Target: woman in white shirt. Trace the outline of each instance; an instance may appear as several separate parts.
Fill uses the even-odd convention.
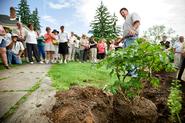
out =
[[[29,61],[32,65],[34,63],[33,60],[32,55],[32,51],[33,53],[33,54],[37,62],[39,63],[44,63],[42,62],[41,62],[40,57],[38,50],[37,43],[37,35],[35,31],[34,32],[34,28],[32,24],[29,24],[28,27],[30,30],[26,32],[26,36],[25,34],[26,38],[26,41],[25,39],[26,45],[28,56]]]
[[[68,50],[68,42],[69,38],[68,40],[68,34],[64,32],[64,26],[62,26],[60,27],[61,31],[59,34],[59,54],[63,55],[62,56],[61,58],[64,58],[59,62],[61,63],[65,63],[66,64],[67,63],[66,59],[67,61],[67,55],[69,51]]]

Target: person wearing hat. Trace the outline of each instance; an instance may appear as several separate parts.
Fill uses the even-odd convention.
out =
[[[21,57],[22,54],[24,50],[24,46],[23,46],[22,42],[17,41],[18,37],[18,35],[16,34],[12,34],[12,39],[11,43],[7,46],[7,51],[8,63],[11,64],[22,64]]]
[[[55,40],[53,40],[53,44],[55,48],[54,56],[53,57],[53,61],[52,62],[54,63],[59,62],[60,56],[59,52],[58,54],[59,44],[59,35],[58,37],[59,32],[59,30],[58,32],[55,28],[52,32],[54,34],[55,38]]]
[[[59,30],[58,32],[55,28],[52,32],[52,33],[56,33],[59,34]]]

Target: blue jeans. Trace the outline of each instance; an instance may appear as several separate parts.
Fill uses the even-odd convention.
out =
[[[133,44],[134,42],[135,44],[135,40],[139,37],[138,36],[134,36],[132,37],[126,38],[123,43],[123,48],[125,48]]]
[[[42,56],[43,59],[45,59],[45,50],[44,46],[38,46],[38,48],[40,56]]]
[[[138,36],[134,36],[132,37],[126,38],[123,43],[123,48],[125,48],[134,44],[135,42],[136,44],[135,40],[139,37]],[[135,77],[137,77],[137,72],[136,74],[137,66],[136,68],[133,64],[132,67],[132,69],[128,71],[128,75]]]
[[[11,50],[7,50],[7,56],[9,65],[10,64],[22,64],[22,62],[20,58],[19,56],[18,58],[17,54],[14,54]]]

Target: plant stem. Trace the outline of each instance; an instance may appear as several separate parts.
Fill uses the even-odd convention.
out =
[[[176,113],[177,118],[179,123],[182,123],[178,113]]]

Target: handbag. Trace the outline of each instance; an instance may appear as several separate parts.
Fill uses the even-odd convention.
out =
[[[59,44],[58,40],[54,40],[52,41],[53,45],[58,45]]]

